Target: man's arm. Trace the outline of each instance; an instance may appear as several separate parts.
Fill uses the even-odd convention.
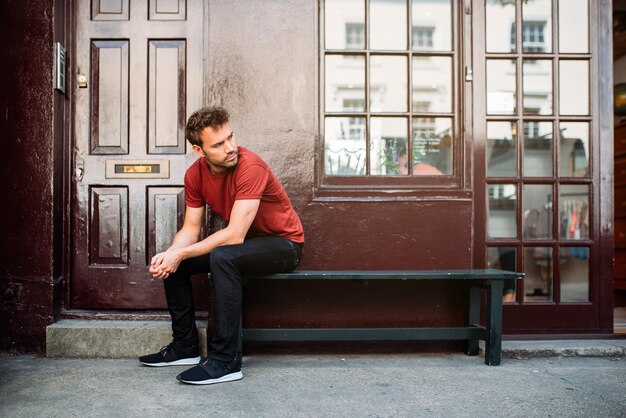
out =
[[[164,279],[177,270],[179,263],[185,259],[207,254],[219,246],[241,244],[244,240],[247,233],[257,213],[260,203],[260,199],[246,199],[242,200],[236,200],[233,206],[229,223],[227,227],[210,235],[210,236],[199,242],[197,240],[200,230],[203,208],[186,208],[185,223],[174,239],[172,245],[168,250],[153,257],[149,270],[155,278]],[[201,209],[199,221],[196,209]],[[191,215],[188,226],[187,215]]]
[[[178,232],[175,236],[170,246],[167,251],[184,247],[198,242],[204,217],[205,208],[204,206],[195,208],[195,207],[186,206],[184,221],[183,227]]]

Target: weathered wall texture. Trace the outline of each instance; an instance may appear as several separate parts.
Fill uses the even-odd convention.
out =
[[[2,0],[0,4],[0,34],[3,40],[1,53],[3,64],[0,68],[0,167],[0,193],[2,200],[0,207],[0,229],[2,236],[0,243],[0,348],[40,351],[45,347],[45,325],[52,323],[53,311],[53,101],[52,83],[53,0],[19,2]]]
[[[301,269],[359,269],[466,268],[471,266],[471,245],[472,203],[468,201],[450,203],[391,201],[384,202],[314,201],[315,152],[321,152],[318,143],[318,36],[317,3],[309,1],[220,1],[210,3],[208,104],[221,104],[230,109],[238,142],[262,155],[282,180],[304,224],[306,236],[305,254]],[[330,325],[344,323],[426,322],[443,312],[448,320],[462,317],[457,291],[438,292],[424,283],[411,290],[401,285],[385,285],[379,289],[369,289],[357,284],[281,284],[274,286],[265,282],[261,289],[251,283],[248,291],[246,320],[271,324]],[[406,298],[407,291],[413,295],[420,294],[423,312],[414,312],[416,299]]]

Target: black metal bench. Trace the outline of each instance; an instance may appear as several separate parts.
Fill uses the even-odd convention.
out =
[[[470,285],[468,311],[466,326],[462,327],[427,328],[326,328],[256,329],[246,328],[242,329],[244,341],[371,341],[375,340],[388,341],[449,340],[468,340],[466,355],[479,355],[479,340],[485,340],[485,365],[499,365],[501,361],[502,321],[502,294],[504,281],[524,278],[522,273],[491,269],[483,270],[400,270],[388,271],[297,271],[289,273],[246,277],[245,279],[300,280],[452,280],[465,282]],[[481,290],[486,289],[487,297],[485,325],[480,325]]]

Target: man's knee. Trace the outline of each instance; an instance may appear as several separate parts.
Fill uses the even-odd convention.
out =
[[[235,255],[230,246],[221,246],[214,249],[211,253],[211,267],[213,271],[214,266],[218,267],[228,265],[232,265]]]

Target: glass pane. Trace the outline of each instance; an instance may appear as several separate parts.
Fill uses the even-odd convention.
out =
[[[524,122],[524,143],[523,166],[523,175],[526,177],[552,177],[553,173],[552,167],[553,167],[552,151],[553,147],[552,122],[536,122]]]
[[[421,0],[412,0],[412,48],[416,51],[432,50],[443,51],[452,51],[451,39],[452,31],[451,25],[452,15],[451,0],[443,1]]]
[[[325,174],[330,176],[343,175],[341,176],[358,175],[365,175],[366,144],[365,137],[365,118],[361,117],[327,117],[325,120],[325,153],[324,158],[325,170]]]
[[[452,143],[453,137],[452,118],[444,118],[414,117],[413,122],[413,168],[412,173],[415,175],[431,175],[452,174]],[[402,168],[405,175],[408,171],[408,165]]]
[[[589,239],[589,185],[561,185],[559,196],[559,235],[561,239],[571,240],[584,239]]]
[[[584,177],[589,176],[589,158],[590,154],[589,141],[589,123],[585,122],[560,122],[560,177]]]
[[[488,212],[487,229],[489,238],[517,238],[517,233],[516,208],[517,192],[516,185],[512,184],[490,184],[488,187]]]
[[[413,111],[418,112],[441,112],[452,113],[452,61],[451,57],[413,57],[413,73],[412,77],[413,87],[413,95],[412,99]]]
[[[515,51],[515,0],[485,0],[486,16],[486,52],[501,52],[503,53]]]
[[[403,174],[400,168],[403,164],[400,157],[404,154],[406,156],[407,151],[408,125],[406,118],[381,118],[371,117],[370,165],[371,175],[399,175]]]
[[[530,53],[535,53],[552,52],[552,4],[551,0],[534,0],[523,2],[522,10],[523,16],[522,46],[523,52]]]
[[[587,53],[589,50],[589,39],[588,28],[589,30],[588,0],[559,0],[559,52],[564,53]]]
[[[487,254],[488,258],[487,263],[488,268],[498,269],[510,271],[517,271],[516,251],[516,247],[489,247]],[[504,282],[503,295],[503,301],[508,302],[515,301],[516,287],[516,280],[508,280]]]
[[[487,175],[491,177],[508,177],[517,175],[517,131],[515,122],[487,122]]]
[[[528,247],[524,249],[524,268],[525,276],[524,280],[525,294],[524,301],[528,302],[545,301],[552,301],[553,255],[553,249],[550,247]]]
[[[589,256],[590,252],[588,247],[560,247],[561,256],[560,259],[561,265],[560,298],[561,302],[585,302],[589,301]]]
[[[524,113],[532,115],[549,115],[553,113],[552,104],[552,60],[523,60],[523,99]]]
[[[589,115],[589,63],[585,60],[562,60],[559,64],[559,103],[561,115]]]
[[[365,7],[364,0],[326,0],[324,17],[325,27],[325,49],[365,49]]]
[[[407,72],[407,58],[399,56],[371,56],[370,75],[370,109],[374,112],[407,112]]]
[[[487,64],[486,78],[487,84],[487,114],[516,114],[516,71],[515,60],[498,60],[488,59]]]
[[[407,50],[407,5],[406,0],[370,0],[370,49],[393,50]]]
[[[522,204],[522,210],[523,218],[522,222],[523,234],[524,239],[552,239],[552,185],[529,185],[525,184],[523,187]]]
[[[325,55],[325,110],[328,112],[351,111],[365,111],[365,56]]]

